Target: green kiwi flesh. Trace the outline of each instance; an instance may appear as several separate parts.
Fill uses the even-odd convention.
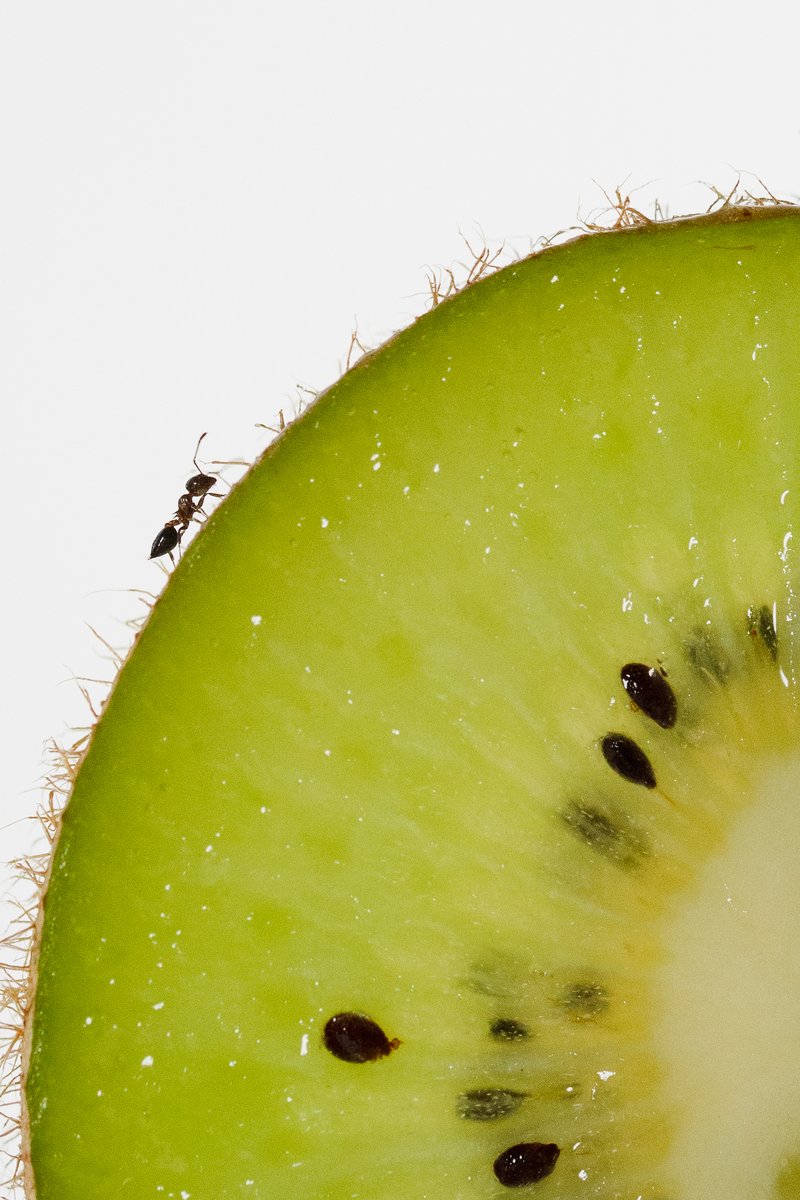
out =
[[[27,1193],[41,1200],[256,1200],[496,1200],[511,1193],[611,1200],[786,1200],[800,1195],[800,938],[797,542],[793,542],[800,461],[800,228],[797,210],[747,210],[582,239],[513,265],[448,301],[352,369],[274,444],[189,546],[117,681],[66,808],[46,894],[26,1063]]]

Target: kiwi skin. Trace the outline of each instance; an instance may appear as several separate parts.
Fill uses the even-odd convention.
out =
[[[647,904],[646,940],[721,840],[747,776],[746,758],[686,835],[690,777],[706,781],[733,742],[778,754],[791,744],[781,672],[792,679],[792,641],[762,618],[786,591],[773,554],[776,532],[751,518],[768,507],[752,489],[757,474],[729,456],[739,508],[694,495],[665,531],[647,517],[648,479],[698,478],[704,448],[724,428],[724,379],[698,349],[706,328],[676,343],[678,360],[692,352],[702,386],[720,380],[698,427],[684,429],[673,411],[679,453],[661,450],[617,409],[606,418],[616,455],[599,478],[589,455],[612,401],[591,399],[572,415],[577,465],[567,478],[559,455],[541,444],[497,484],[487,485],[498,443],[512,461],[529,429],[556,420],[540,397],[533,409],[519,347],[546,323],[552,340],[568,332],[542,300],[546,273],[577,276],[563,304],[587,307],[587,284],[621,255],[637,289],[628,240],[676,237],[660,269],[680,295],[679,316],[697,321],[690,284],[669,274],[682,254],[728,254],[710,280],[729,295],[728,325],[739,314],[732,255],[776,257],[794,240],[797,214],[748,210],[704,220],[553,250],[452,301],[339,383],[273,448],[186,554],[118,684],[76,783],[47,888],[36,1006],[27,1009],[28,1193],[48,1196],[99,1195],[118,1185],[120,1120],[132,1123],[124,1169],[140,1171],[140,1190],[158,1186],[179,1146],[185,1163],[169,1179],[179,1195],[181,1170],[222,1196],[237,1194],[234,1173],[247,1162],[284,1195],[378,1195],[404,1169],[412,1175],[403,1195],[500,1195],[490,1166],[513,1145],[559,1146],[553,1171],[529,1184],[565,1196],[584,1170],[614,1188],[613,1154],[646,1196],[663,1195],[658,1171],[670,1156],[652,1109],[660,1072],[646,1036],[649,956],[625,951],[619,932]],[[619,365],[621,336],[646,337],[647,322],[620,309],[609,299],[574,319],[589,341],[574,378],[601,367],[597,395],[632,387]],[[321,1049],[321,1022],[356,1005],[397,1045],[377,1062],[345,1063]],[[743,552],[706,551],[707,591],[722,613],[708,626],[675,542],[683,528],[734,530]],[[668,732],[630,701],[619,672],[639,661],[673,681],[680,716]],[[308,881],[313,916],[302,961],[270,946],[288,938],[303,912],[286,912],[281,877]],[[262,1143],[263,1097],[300,1092],[308,1117]],[[636,745],[653,772],[618,771],[601,749],[610,735]],[[152,1014],[161,1002],[180,1015],[167,1032],[193,1048],[191,1088],[183,1088],[181,1058]],[[537,486],[547,520],[506,507],[518,482]],[[612,620],[603,591],[655,613],[648,624]],[[613,529],[625,568],[597,570],[591,552]],[[740,733],[755,696],[769,699],[774,728]],[[572,691],[540,712],[551,678],[580,679],[580,703]],[[588,1138],[579,1119],[601,1073],[612,1099],[592,1098],[597,1116]],[[219,1016],[201,964],[211,962],[232,1015]],[[336,895],[341,864],[371,901],[354,917],[352,883]],[[432,388],[451,345],[458,387]],[[389,1149],[377,1165],[358,1134],[369,1127]],[[755,427],[761,408],[745,387],[739,424]],[[112,1106],[91,1105],[98,1076],[119,1092]],[[584,528],[570,541],[564,570],[565,518],[580,513]],[[510,882],[499,886],[487,847],[497,848]],[[384,548],[401,530],[403,550],[393,570]],[[483,536],[474,547],[452,514],[464,515]],[[426,349],[429,357],[415,385],[403,373]],[[206,1145],[231,1147],[229,1163],[202,1157]],[[459,1017],[452,1031],[440,1028],[443,997]],[[175,966],[187,930],[199,956]],[[383,514],[384,481],[390,475],[400,498]],[[425,394],[424,418],[394,398]],[[520,629],[538,669],[519,667]],[[629,463],[624,514],[619,497],[619,460]],[[331,1093],[348,1116],[340,1126],[326,1114]],[[546,356],[541,372],[556,376],[567,355]],[[421,1118],[413,1111],[421,1080],[430,1091]],[[309,982],[328,988],[323,1005],[310,1003]],[[328,965],[333,944],[345,973],[334,979]],[[276,1026],[276,1039],[262,1052],[267,1014]],[[434,490],[449,465],[454,480],[443,497]],[[600,655],[592,626],[611,623]],[[510,533],[489,514],[505,502]],[[420,982],[419,942],[425,946],[428,988]],[[354,652],[365,677],[349,690]],[[526,863],[511,861],[510,847],[528,845]],[[626,1056],[634,1060],[625,1083],[614,1084]],[[432,1112],[439,1154],[427,1149]],[[465,805],[475,829],[461,841]],[[289,796],[294,820],[275,812]],[[453,564],[464,587],[452,598]],[[435,732],[443,711],[452,737]],[[568,500],[547,495],[547,477]],[[604,721],[612,700],[621,721]],[[98,854],[114,869],[97,873]]]

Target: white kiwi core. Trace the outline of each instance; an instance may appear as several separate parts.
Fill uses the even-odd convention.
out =
[[[661,1002],[655,1018],[656,1047],[666,1068],[663,1083],[665,1109],[674,1113],[676,1127],[664,1174],[682,1200],[707,1200],[715,1196],[736,1200],[787,1200],[800,1194],[800,1134],[795,1117],[800,1110],[800,960],[796,952],[800,910],[800,752],[763,762],[752,802],[733,825],[726,845],[701,868],[694,888],[673,912],[663,942],[673,952],[654,989]]]

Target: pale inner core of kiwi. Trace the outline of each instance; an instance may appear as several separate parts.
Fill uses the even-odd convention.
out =
[[[800,753],[765,760],[755,800],[732,826],[726,846],[699,871],[694,889],[683,895],[662,943],[675,950],[653,992],[662,999],[653,1037],[667,1071],[664,1082],[665,1106],[681,1116],[664,1170],[683,1200],[703,1200],[716,1195],[751,1200],[770,1194],[787,1198],[800,1193],[785,1188],[794,1161],[800,1159],[795,1116],[800,1104],[800,965],[794,952],[800,908],[800,807],[797,794],[800,775]],[[725,1154],[712,1152],[723,1145]]]

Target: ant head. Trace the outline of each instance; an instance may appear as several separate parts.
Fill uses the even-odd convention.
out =
[[[149,557],[151,559],[160,557],[174,550],[178,543],[179,537],[176,527],[172,524],[167,524],[162,529],[154,540]]]
[[[190,496],[198,496],[205,495],[217,481],[217,477],[200,472],[186,481],[185,490]]]
[[[197,459],[200,446],[207,433],[203,432],[199,437],[193,458],[194,465],[197,469],[198,473],[186,481],[185,488],[186,492],[191,496],[200,496],[205,495],[216,482],[216,476],[210,475],[201,471]]]

